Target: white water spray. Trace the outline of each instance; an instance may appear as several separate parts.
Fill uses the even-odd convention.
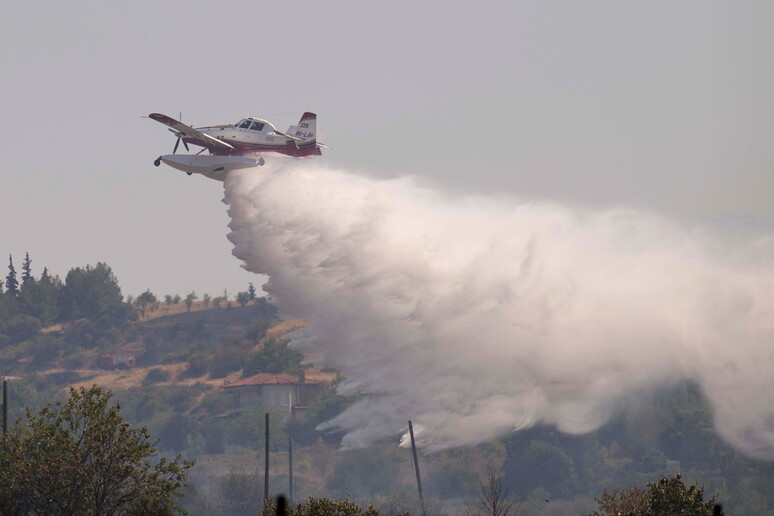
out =
[[[598,429],[632,395],[687,378],[698,382],[711,402],[718,431],[730,444],[752,456],[774,459],[774,269],[732,261],[703,238],[655,216],[631,210],[585,211],[549,204],[473,198],[448,198],[406,179],[379,181],[321,167],[315,163],[280,160],[261,169],[231,173],[225,184],[234,252],[248,270],[271,276],[265,289],[274,297],[283,316],[304,317],[311,323],[305,338],[293,342],[304,353],[319,357],[320,364],[341,370],[348,379],[339,387],[343,393],[372,393],[329,424],[346,430],[345,445],[356,446],[405,431],[408,418],[415,421],[418,444],[428,450],[475,443],[540,423],[554,425],[563,432],[582,433]]]

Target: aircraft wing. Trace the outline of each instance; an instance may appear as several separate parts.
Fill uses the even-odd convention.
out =
[[[166,115],[158,113],[151,113],[149,117],[169,127],[178,133],[183,138],[198,140],[198,144],[209,149],[217,149],[223,151],[232,151],[236,149],[229,144],[200,131]]]

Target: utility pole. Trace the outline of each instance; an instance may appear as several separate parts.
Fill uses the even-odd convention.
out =
[[[291,506],[293,502],[293,492],[294,488],[293,483],[294,483],[293,472],[293,454],[292,437],[288,434],[288,457],[289,465],[288,463],[289,471],[289,479],[288,502]]]
[[[7,434],[8,407],[8,395],[7,397],[8,389],[7,384],[8,380],[3,376],[3,394],[2,417],[2,426],[3,434]]]
[[[420,471],[418,461],[418,457],[415,442],[413,427],[411,420],[408,421],[411,441],[412,449],[413,461],[414,463],[420,503],[422,516],[426,515],[422,489]]]
[[[264,500],[269,500],[269,439],[270,435],[269,424],[269,415],[268,411],[265,415],[265,457],[264,480]]]

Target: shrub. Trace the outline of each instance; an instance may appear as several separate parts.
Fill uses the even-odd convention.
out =
[[[149,370],[145,377],[143,381],[143,386],[151,385],[156,383],[168,381],[170,377],[170,373],[166,370],[159,368],[154,368]]]
[[[187,363],[186,376],[193,378],[203,375],[207,372],[208,360],[208,355],[203,351],[199,350],[193,352],[188,358]]]

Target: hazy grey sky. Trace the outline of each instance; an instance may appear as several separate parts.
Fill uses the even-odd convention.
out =
[[[140,117],[159,110],[196,125],[233,122],[246,115],[264,116],[284,130],[305,110],[317,111],[320,138],[334,148],[322,159],[336,167],[374,176],[419,175],[446,190],[549,199],[602,206],[632,204],[691,221],[734,219],[765,228],[774,227],[774,206],[770,200],[774,162],[774,34],[774,4],[767,2],[629,2],[617,1],[559,2],[545,0],[497,2],[83,2],[12,3],[5,6],[0,28],[0,135],[3,153],[0,175],[0,270],[5,271],[4,253],[13,253],[18,265],[29,250],[36,275],[44,265],[63,276],[70,267],[104,261],[113,267],[127,295],[148,289],[163,293],[236,291],[261,280],[241,269],[226,238],[228,221],[221,183],[151,164],[157,155],[170,153],[175,140],[162,125]]]

